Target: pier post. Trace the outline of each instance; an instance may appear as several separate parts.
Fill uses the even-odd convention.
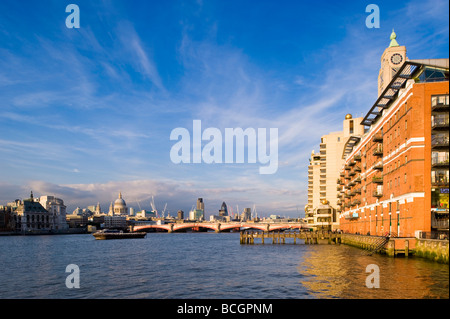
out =
[[[387,245],[387,247],[386,251],[387,255],[392,257],[395,256],[395,242],[394,240],[390,240]]]
[[[409,240],[405,240],[405,245],[404,243],[405,247],[404,249],[405,257],[408,257],[409,253]]]
[[[262,237],[262,244],[264,244],[265,234],[264,230],[262,233],[261,239]]]

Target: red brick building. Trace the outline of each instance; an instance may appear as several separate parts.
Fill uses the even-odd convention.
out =
[[[361,123],[366,126],[366,133],[361,137],[350,137],[344,150],[345,164],[342,168],[338,182],[338,200],[340,215],[340,228],[343,232],[377,235],[389,233],[403,237],[419,236],[421,232],[448,236],[449,214],[448,198],[449,182],[448,150],[449,140],[449,74],[448,59],[426,60],[407,60],[406,51],[397,45],[384,50],[382,61],[382,69],[392,70],[391,77],[379,80],[380,95]]]

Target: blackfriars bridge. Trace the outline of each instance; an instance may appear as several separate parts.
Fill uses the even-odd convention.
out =
[[[198,222],[178,223],[156,224],[153,222],[140,222],[132,226],[131,231],[135,232],[138,231],[147,231],[152,230],[166,231],[170,233],[173,232],[191,230],[195,231],[204,230],[213,230],[216,232],[221,232],[233,230],[237,231],[251,229],[267,232],[286,230],[304,229],[306,230],[311,227],[304,223],[266,223],[260,222],[256,223],[238,222]]]

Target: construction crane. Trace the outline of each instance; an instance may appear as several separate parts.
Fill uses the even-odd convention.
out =
[[[140,203],[137,199],[136,201],[138,204],[140,212],[141,211],[142,211]]]
[[[167,205],[167,203],[166,203],[162,212],[162,218],[166,217],[164,216],[166,211]]]
[[[252,216],[251,216],[253,220],[255,218],[256,220],[257,216],[256,206],[254,203],[253,207]]]
[[[157,212],[154,201],[154,197],[152,194],[152,201],[150,203],[153,213],[154,211],[156,216],[157,216]]]

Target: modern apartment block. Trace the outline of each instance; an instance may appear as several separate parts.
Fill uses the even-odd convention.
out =
[[[339,176],[339,170],[344,162],[343,156],[344,150],[349,140],[362,136],[364,132],[364,126],[360,125],[363,118],[353,118],[351,114],[347,114],[343,122],[343,130],[338,132],[333,132],[321,137],[320,149],[320,153],[316,153],[312,150],[310,161],[308,168],[308,203],[305,209],[305,216],[309,225],[318,229],[323,229],[334,230],[339,228],[339,221],[337,213],[337,205],[336,190],[338,185],[337,180]]]
[[[379,97],[361,122],[366,128],[366,132],[361,138],[357,138],[345,149],[345,161],[340,171],[338,198],[340,206],[340,227],[344,232],[377,235],[389,233],[402,237],[413,237],[425,232],[448,236],[449,218],[448,194],[449,186],[448,148],[449,142],[449,59],[419,60],[409,60],[406,56],[406,49],[394,41],[383,53],[378,81],[379,85]],[[395,41],[395,32],[390,38]]]

